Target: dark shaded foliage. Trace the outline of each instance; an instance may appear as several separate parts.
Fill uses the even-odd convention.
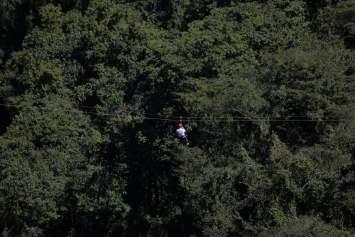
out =
[[[81,0],[32,1],[6,0],[0,3],[0,229],[1,236],[219,236],[353,236],[355,215],[354,188],[355,179],[354,58],[354,1],[228,0],[169,1]],[[173,136],[180,116],[185,120],[190,145],[182,145]]]

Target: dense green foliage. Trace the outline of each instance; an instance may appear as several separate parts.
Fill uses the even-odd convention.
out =
[[[355,236],[355,57],[355,0],[238,0],[159,0],[134,1],[122,0],[30,0],[0,0],[0,236],[195,236],[218,237],[243,236]],[[190,142],[188,146],[180,144],[174,137],[178,116],[185,118]]]

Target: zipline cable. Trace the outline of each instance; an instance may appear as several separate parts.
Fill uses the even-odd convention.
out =
[[[235,108],[229,109],[214,106],[211,110],[215,111],[230,112],[237,112],[243,115],[244,116],[233,116],[237,118],[243,118],[252,119],[261,118],[261,119],[264,117],[260,117],[252,115],[245,115],[245,112],[241,112],[241,111]],[[144,114],[151,116],[161,116],[161,112],[151,113],[153,112],[144,112]],[[87,109],[91,109],[95,110],[98,108],[95,106],[84,106],[82,105],[78,107],[80,108]],[[307,118],[310,116],[302,115],[294,115],[290,117],[299,118]],[[125,108],[124,111],[127,112],[134,112],[141,113],[135,109],[131,109]],[[183,118],[201,118],[201,116],[183,116]],[[9,107],[18,107],[20,106],[12,105],[8,105]],[[0,106],[3,105],[8,106],[6,105],[8,104],[0,104]],[[0,98],[6,98],[1,96],[0,96]]]
[[[209,118],[198,116],[184,116],[184,121],[189,122],[344,122],[352,120],[344,119],[297,119],[267,118],[263,117],[253,118],[235,116],[227,117],[215,117]],[[152,117],[147,113],[141,113],[135,115],[129,114],[133,117],[144,120],[171,121],[169,122],[178,122],[182,119],[180,117],[166,116],[164,117],[160,115],[156,117]],[[121,113],[124,113],[127,115],[128,110],[123,110],[119,111],[120,113],[102,113],[86,111],[75,109],[63,109],[66,111],[92,115],[109,117],[116,118],[120,117]],[[13,107],[17,108],[22,107],[18,105],[4,104],[0,104],[0,106],[7,107]]]
[[[260,119],[262,120],[266,117],[262,117],[251,115],[246,115],[245,112],[241,112],[241,111],[235,108],[231,109],[226,109],[221,107],[217,108],[215,107],[211,110],[226,112],[237,112],[243,115],[244,116],[233,116],[233,118],[237,118],[253,120],[254,119]],[[126,109],[124,109],[120,111],[129,112],[134,112],[147,115],[150,116],[159,116],[165,118],[171,118],[171,116],[166,116],[162,115],[162,112],[153,113],[149,112],[146,112],[142,113],[137,110],[124,108]],[[309,116],[305,115],[293,115],[288,117],[292,118],[309,118]],[[193,119],[197,118],[198,119],[203,117],[201,116],[179,116],[179,118],[181,117],[189,119],[191,118]],[[94,106],[79,106],[79,108],[98,109]],[[318,116],[314,118],[320,118],[322,117]]]

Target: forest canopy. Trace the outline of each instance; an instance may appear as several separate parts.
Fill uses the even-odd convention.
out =
[[[133,236],[200,237],[263,236],[299,236],[310,237],[355,236],[355,0],[65,0],[0,0],[0,236]],[[181,144],[174,134],[180,119],[186,128],[188,143]]]

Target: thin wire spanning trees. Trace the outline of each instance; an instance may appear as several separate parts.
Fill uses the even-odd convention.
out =
[[[310,119],[306,116],[290,116],[290,118],[275,118],[271,117],[239,116],[226,116],[222,117],[204,116],[195,116],[191,115],[183,116],[164,116],[159,113],[155,113],[141,112],[136,110],[130,109],[117,109],[115,113],[110,113],[96,112],[88,111],[88,109],[96,109],[95,107],[89,106],[79,106],[78,110],[74,108],[70,109],[62,108],[68,112],[81,113],[95,116],[100,117],[103,119],[107,118],[127,117],[128,115],[134,118],[145,120],[152,120],[165,121],[178,122],[182,120],[189,122],[330,122],[328,123],[337,122],[343,122],[350,121],[347,119],[328,119],[317,117],[314,119]],[[10,104],[0,104],[0,106],[5,107],[12,107],[19,108],[22,106]],[[230,109],[232,110],[224,110],[223,112],[237,111],[242,114],[239,110]],[[40,109],[46,109],[44,107]]]

